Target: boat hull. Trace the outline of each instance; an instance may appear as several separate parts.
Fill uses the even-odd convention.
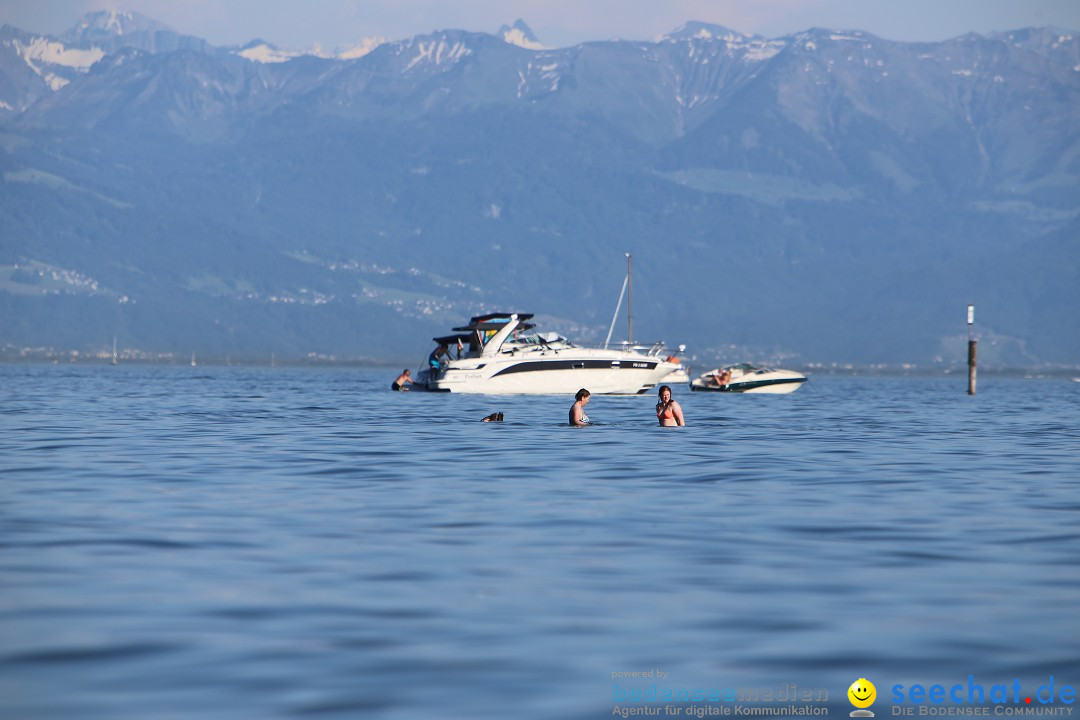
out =
[[[697,378],[691,383],[691,391],[751,394],[788,394],[797,390],[807,379],[803,374],[794,371],[779,369],[757,368],[747,364],[727,368],[730,377],[726,385],[717,386],[713,378],[720,374],[719,369],[708,372]]]
[[[741,393],[768,394],[788,394],[794,392],[805,382],[806,378],[765,380],[755,382],[733,383],[723,387],[709,386],[696,380],[691,385],[691,391],[710,392]]]
[[[678,366],[676,370],[674,370],[662,379],[662,384],[687,384],[691,382],[687,368]]]
[[[527,358],[484,358],[452,361],[432,380],[425,371],[423,380],[428,391],[492,395],[511,394],[573,394],[583,387],[593,394],[607,395],[634,395],[647,392],[678,367],[674,364],[648,356],[611,354],[606,356],[586,355],[575,356],[562,352],[559,357]]]

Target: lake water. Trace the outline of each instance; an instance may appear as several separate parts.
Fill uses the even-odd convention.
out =
[[[0,366],[0,717],[24,719],[277,718],[608,718],[622,694],[661,688],[822,688],[833,717],[848,717],[847,687],[861,677],[878,685],[877,717],[888,716],[894,684],[1004,683],[1080,685],[1080,382],[980,376],[979,395],[967,397],[965,377],[911,378],[817,377],[789,396],[735,396],[675,391],[689,421],[686,428],[656,428],[651,397],[594,397],[587,410],[596,427],[566,427],[571,397],[481,397],[389,392],[395,370],[68,366]],[[681,716],[724,703],[674,706]],[[506,414],[501,425],[477,422],[494,410]],[[660,670],[664,676],[615,676]]]

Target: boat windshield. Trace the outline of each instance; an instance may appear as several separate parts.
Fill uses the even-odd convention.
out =
[[[564,337],[555,332],[515,332],[513,336],[507,343],[519,347],[546,347],[550,346],[567,347],[574,347],[574,344]]]

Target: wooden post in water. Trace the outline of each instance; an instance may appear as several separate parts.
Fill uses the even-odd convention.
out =
[[[972,331],[974,316],[974,304],[969,304],[967,313],[968,335],[968,388],[967,393],[972,396],[976,394],[976,349],[977,341],[973,338]]]

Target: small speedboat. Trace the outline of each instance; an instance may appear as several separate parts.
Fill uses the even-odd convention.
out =
[[[740,393],[783,394],[792,393],[808,380],[806,376],[795,371],[780,369],[761,368],[745,363],[723,368],[718,368],[705,373],[693,380],[690,389],[694,391]]]

